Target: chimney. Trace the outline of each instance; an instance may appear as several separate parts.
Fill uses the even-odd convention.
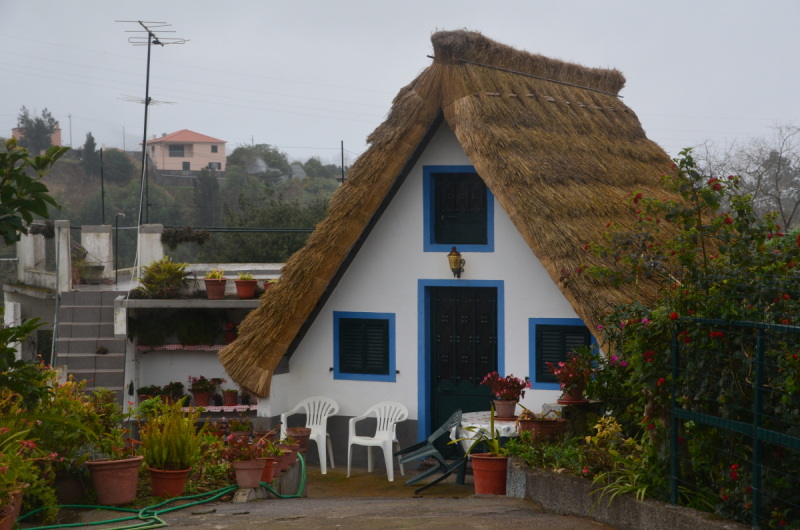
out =
[[[55,129],[60,129],[59,122],[57,121],[55,125]]]
[[[156,134],[153,134],[152,137],[153,140],[156,140],[157,138]]]

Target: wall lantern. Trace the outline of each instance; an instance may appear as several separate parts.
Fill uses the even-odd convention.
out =
[[[451,252],[447,256],[449,261],[450,267],[453,273],[454,277],[459,278],[464,271],[465,260],[461,258],[461,253],[457,251],[454,245]]]

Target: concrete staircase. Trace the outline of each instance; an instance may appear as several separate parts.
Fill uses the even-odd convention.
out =
[[[86,390],[91,391],[100,387],[114,391],[117,395],[117,401],[122,404],[125,386],[124,375],[127,340],[114,338],[114,299],[123,293],[119,291],[73,291],[62,294],[59,313],[58,350],[58,365],[67,365],[67,371],[79,381],[84,379],[88,381]]]

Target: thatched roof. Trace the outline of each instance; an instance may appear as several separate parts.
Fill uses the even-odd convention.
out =
[[[227,372],[237,383],[259,395],[268,395],[273,371],[284,354],[295,348],[443,118],[451,126],[464,151],[534,253],[580,317],[595,331],[597,310],[632,299],[632,289],[617,289],[574,273],[581,264],[601,263],[582,249],[587,242],[600,241],[608,220],[631,224],[636,220],[626,200],[631,189],[651,196],[664,193],[659,175],[670,170],[670,159],[658,145],[648,140],[635,114],[616,95],[626,82],[617,70],[593,69],[512,49],[471,31],[438,32],[432,36],[435,60],[396,96],[387,119],[367,138],[371,146],[350,169],[346,183],[333,195],[327,218],[319,224],[304,248],[293,255],[283,269],[281,278],[262,298],[261,305],[242,322],[238,339],[218,354]],[[655,285],[639,283],[639,299],[654,297]],[[560,281],[562,268],[572,272],[569,286]]]

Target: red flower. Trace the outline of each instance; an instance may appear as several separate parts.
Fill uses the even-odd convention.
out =
[[[642,193],[638,193],[634,196],[633,201],[636,205],[637,204],[639,200],[643,198],[643,194]]]
[[[751,509],[751,503],[747,502],[744,505],[745,509]]]
[[[775,234],[779,237],[784,237],[785,234],[781,232],[778,232]]]
[[[720,183],[715,183],[713,186],[714,191],[721,191],[722,189],[722,184]]]
[[[687,344],[691,342],[691,338],[688,336],[684,336],[683,341],[686,345]]]
[[[745,491],[746,494],[750,494],[752,490],[752,486],[750,486],[748,485]]]
[[[655,429],[655,425],[652,423],[650,423],[647,428],[648,431]]]
[[[732,218],[728,216],[724,219],[724,223],[728,225],[732,225],[734,221],[733,220]]]
[[[585,245],[584,246],[584,250],[588,251],[589,247],[589,245],[587,244]]]
[[[684,438],[680,436],[678,438],[678,442],[679,444],[683,444],[684,442]]]
[[[672,162],[671,165],[672,168],[675,168],[676,166],[675,162]]]
[[[783,297],[784,300],[790,300],[790,298],[791,298],[789,294],[784,294]]]
[[[728,501],[728,496],[727,494],[723,494],[722,497],[723,501]]]
[[[733,471],[732,473],[731,471],[730,477],[733,481],[738,480],[739,477],[737,472],[735,471]]]
[[[767,239],[771,240],[774,237],[772,233],[768,233],[770,234],[767,234]]]
[[[666,381],[664,377],[661,377],[657,382],[657,386],[659,387],[663,385]]]
[[[679,317],[677,313],[675,312],[671,312],[669,318],[673,321],[677,320]]]
[[[688,310],[688,312],[691,316],[692,315],[696,314],[696,311],[692,309]]]
[[[611,226],[611,222],[608,222],[606,226],[606,227],[610,227]],[[800,236],[798,239],[798,244],[800,247]]]
[[[714,178],[710,178],[707,182],[708,184],[712,184],[716,182],[717,182],[718,179]]]
[[[733,175],[729,175],[727,178],[729,179],[727,180],[733,180],[734,178],[734,176]]]

